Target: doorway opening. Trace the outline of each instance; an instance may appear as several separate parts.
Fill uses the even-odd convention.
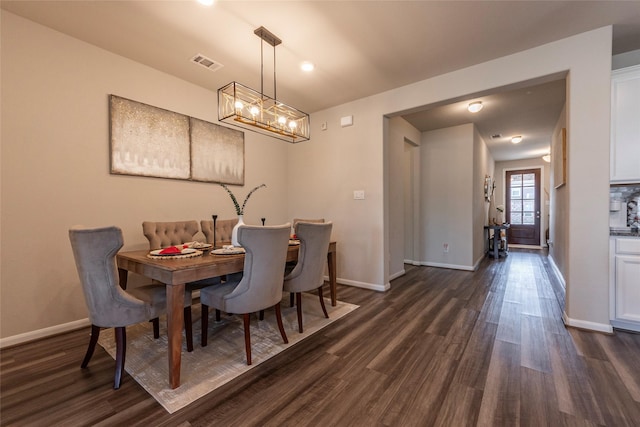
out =
[[[513,245],[525,245],[540,246],[540,240],[541,207],[540,202],[540,183],[541,169],[527,169],[521,170],[506,171],[505,179],[506,183],[505,207],[506,221],[511,225],[509,233],[509,243]]]

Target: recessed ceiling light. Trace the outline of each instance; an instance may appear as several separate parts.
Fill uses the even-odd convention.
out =
[[[197,0],[197,2],[205,6],[211,6],[214,2],[214,0]]]
[[[474,113],[479,112],[483,107],[482,102],[480,101],[475,101],[477,102],[473,102],[468,105],[468,111]]]
[[[515,144],[520,143],[522,140],[522,136],[517,135],[519,136],[514,136],[511,138],[511,142]]]
[[[315,67],[313,63],[306,61],[305,61],[300,66],[303,71],[308,72],[313,71]]]

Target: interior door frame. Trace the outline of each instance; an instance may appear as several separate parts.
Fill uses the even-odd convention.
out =
[[[546,246],[545,237],[545,227],[549,227],[548,218],[550,214],[550,208],[545,197],[545,165],[542,164],[534,165],[526,166],[510,167],[502,169],[501,173],[502,175],[502,186],[501,190],[502,194],[502,200],[505,204],[506,208],[506,189],[507,185],[506,176],[507,172],[536,169],[540,169],[540,186],[539,190],[540,204],[540,240],[537,245],[521,245],[508,243],[511,247],[537,248],[541,249]]]

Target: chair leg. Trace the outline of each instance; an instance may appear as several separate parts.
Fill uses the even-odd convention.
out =
[[[193,343],[192,320],[192,315],[191,306],[189,306],[184,308],[184,314],[185,332],[187,348],[188,353],[193,351]]]
[[[221,314],[220,310],[216,309],[215,312],[215,318],[216,322],[220,322],[221,320]]]
[[[208,306],[204,304],[201,304],[201,344],[202,348],[207,346],[208,326]]]
[[[154,339],[158,339],[159,337],[159,318],[153,318],[155,319],[151,319],[151,320],[153,327],[153,331]]]
[[[321,285],[318,289],[318,293],[320,302],[325,318],[329,318],[325,305],[325,304],[323,296],[323,290]]]
[[[124,370],[126,353],[126,331],[125,327],[115,327],[116,343],[116,368],[114,382],[114,389],[119,389],[121,384],[122,375]]]
[[[92,324],[91,329],[91,333],[89,345],[86,352],[85,356],[81,364],[81,368],[86,368],[94,352],[96,344],[97,344],[100,332],[100,327]]]
[[[281,313],[280,301],[275,306],[276,317],[278,326],[282,337],[285,344],[287,344],[288,343],[288,339],[285,332],[283,325]]]
[[[252,365],[251,357],[251,353],[250,330],[250,314],[246,313],[247,314],[243,314],[244,326],[245,348],[246,351],[247,365]]]
[[[292,291],[290,294],[290,307],[293,307],[294,305],[294,294]]]
[[[264,310],[260,310],[259,313],[259,320],[262,321],[264,320]]]
[[[299,330],[300,333],[303,333],[302,312],[302,293],[300,292],[296,292],[296,298],[297,314]]]

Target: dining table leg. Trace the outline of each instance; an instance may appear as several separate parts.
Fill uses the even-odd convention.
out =
[[[167,323],[168,345],[169,380],[171,389],[174,389],[180,386],[181,355],[182,353],[182,331],[184,320],[183,309],[184,311],[184,300],[185,284],[180,284],[172,285],[166,284],[167,304]]]
[[[336,266],[336,251],[332,251],[327,254],[328,266],[329,279],[330,289],[331,305],[336,307],[337,303],[337,289]]]

